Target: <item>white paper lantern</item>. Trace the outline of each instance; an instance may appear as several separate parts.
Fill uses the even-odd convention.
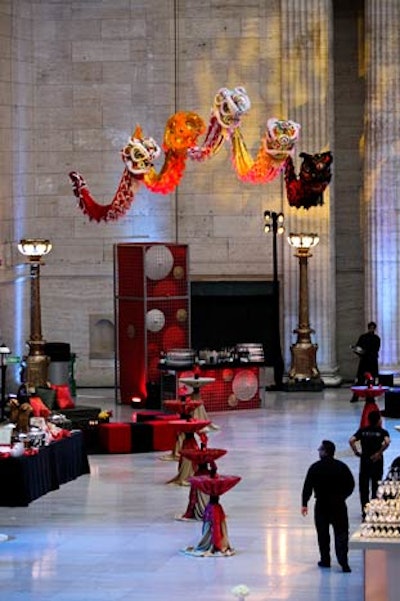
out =
[[[160,280],[165,278],[170,273],[174,263],[174,258],[169,248],[163,245],[153,245],[146,251],[144,260],[145,266],[145,273],[148,278],[152,280]]]
[[[165,324],[165,315],[161,310],[157,309],[153,309],[148,311],[146,315],[146,326],[149,331],[154,332],[158,332],[162,330]]]
[[[232,389],[238,400],[243,401],[248,401],[254,397],[258,390],[258,379],[252,371],[248,370],[241,370],[235,375],[232,385]]]

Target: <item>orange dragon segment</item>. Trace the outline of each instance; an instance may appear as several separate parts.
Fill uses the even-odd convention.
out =
[[[153,192],[165,194],[172,192],[180,182],[184,173],[188,156],[188,150],[196,146],[197,138],[204,133],[206,129],[206,125],[200,116],[193,112],[177,112],[168,119],[165,129],[163,144],[162,146],[165,153],[165,157],[164,164],[158,174],[153,165],[144,176],[143,180],[146,187]]]
[[[301,126],[293,121],[287,120],[280,120],[272,118],[267,120],[267,128],[265,137],[259,149],[255,161],[248,150],[241,131],[239,127],[233,131],[231,140],[232,144],[232,162],[239,179],[244,182],[248,182],[254,184],[262,184],[274,180],[284,168],[286,159],[293,154],[294,150],[299,134]]]

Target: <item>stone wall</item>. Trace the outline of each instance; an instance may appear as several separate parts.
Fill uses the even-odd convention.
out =
[[[330,0],[298,2],[250,0],[246,3],[184,0],[102,0],[82,1],[4,0],[0,2],[2,55],[0,77],[3,101],[0,107],[1,125],[6,142],[1,151],[0,209],[1,213],[0,332],[15,354],[22,354],[29,331],[29,272],[15,246],[21,237],[47,237],[54,243],[42,269],[42,325],[45,340],[69,342],[77,356],[76,375],[78,386],[113,386],[114,361],[90,347],[97,338],[92,329],[98,316],[112,324],[114,308],[113,247],[117,242],[175,242],[190,245],[190,270],[192,278],[272,279],[272,240],[263,233],[263,210],[285,211],[287,228],[316,228],[322,239],[310,263],[311,293],[311,325],[315,327],[320,366],[328,377],[339,372],[348,378],[356,368],[348,358],[348,347],[364,327],[363,260],[360,233],[354,237],[350,225],[359,215],[360,162],[358,146],[361,123],[362,81],[352,77],[357,65],[354,31],[357,16],[353,5],[347,14],[344,1],[333,16]],[[244,85],[253,103],[250,113],[243,119],[243,133],[253,156],[257,150],[269,117],[300,119],[303,134],[297,151],[316,152],[329,149],[335,153],[334,178],[320,212],[301,213],[288,207],[281,177],[261,187],[240,183],[231,164],[228,143],[214,159],[201,163],[189,162],[181,185],[170,195],[153,194],[141,186],[128,213],[117,222],[93,223],[77,208],[68,174],[72,169],[82,172],[95,198],[104,205],[112,199],[123,171],[120,152],[137,123],[160,143],[168,116],[179,110],[195,110],[207,123],[214,95],[221,86],[231,87]],[[279,273],[282,284],[282,339],[287,367],[293,328],[297,326],[297,263],[283,237],[279,241]],[[351,69],[346,70],[346,44],[349,48]],[[342,102],[349,88],[353,102]]]

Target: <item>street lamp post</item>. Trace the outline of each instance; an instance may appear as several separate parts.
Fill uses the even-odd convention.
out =
[[[40,287],[40,266],[42,257],[50,252],[52,246],[49,240],[41,239],[25,239],[20,241],[17,249],[28,259],[30,267],[31,294],[30,305],[30,337],[27,343],[29,347],[29,352],[26,362],[26,384],[28,389],[40,386],[46,386],[48,379],[48,368],[49,360],[45,352],[45,342],[42,337],[41,316]]]
[[[0,422],[3,422],[5,418],[6,392],[6,381],[7,361],[7,357],[11,352],[9,348],[6,345],[2,344],[0,346],[0,356],[1,378],[1,395],[0,418]]]
[[[264,211],[264,230],[267,234],[272,231],[273,237],[273,297],[274,319],[273,323],[274,369],[274,374],[275,388],[278,390],[282,388],[282,383],[284,368],[284,364],[282,354],[280,336],[280,285],[278,277],[277,242],[277,236],[283,234],[284,230],[284,217],[283,213],[277,213],[273,211]]]
[[[291,233],[288,238],[289,244],[296,249],[295,255],[299,260],[299,285],[298,326],[293,332],[297,334],[297,342],[291,346],[291,365],[287,387],[288,390],[321,390],[323,385],[317,365],[316,360],[317,344],[313,344],[311,340],[311,334],[315,331],[310,327],[309,318],[308,285],[308,258],[312,256],[310,250],[318,244],[320,238],[315,234],[299,234]]]

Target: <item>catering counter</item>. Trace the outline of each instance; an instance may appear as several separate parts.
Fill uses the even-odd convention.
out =
[[[82,475],[90,473],[90,469],[82,433],[78,431],[73,431],[70,436],[51,443],[47,446],[40,448],[38,454],[0,459],[0,506],[6,507],[27,506],[30,502],[51,491],[58,489],[61,485]]]
[[[196,365],[196,374],[199,380],[206,379],[214,380],[205,384],[200,387],[200,395],[207,411],[223,411],[235,409],[250,409],[260,407],[263,390],[260,383],[260,369],[265,365],[260,363],[238,361],[222,363]],[[188,366],[182,367],[163,364],[160,368],[161,372],[161,401],[179,397],[179,382],[181,378],[185,379],[194,375],[194,366]]]
[[[364,601],[398,601],[399,597],[399,592],[398,575],[400,563],[400,540],[397,538],[372,538],[362,537],[358,531],[350,538],[350,549],[363,549],[364,561]]]

